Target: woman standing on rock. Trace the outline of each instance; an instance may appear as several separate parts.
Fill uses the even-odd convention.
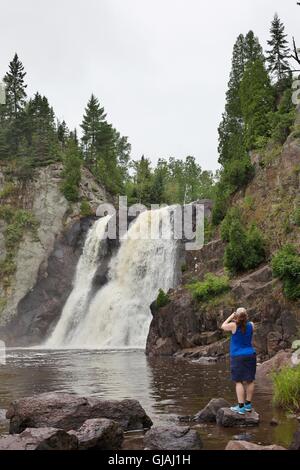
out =
[[[232,380],[236,383],[236,391],[238,404],[230,409],[242,415],[252,411],[252,400],[254,392],[254,384],[256,372],[256,352],[252,344],[252,339],[254,328],[254,324],[248,321],[248,315],[245,308],[239,308],[222,324],[221,328],[227,332],[231,332],[230,351],[230,363]]]

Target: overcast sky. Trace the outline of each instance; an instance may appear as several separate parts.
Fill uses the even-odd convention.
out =
[[[217,129],[224,107],[225,93],[229,76],[232,48],[237,35],[253,29],[265,47],[271,20],[276,10],[284,22],[289,36],[295,35],[300,45],[300,7],[295,6],[297,0],[73,0],[0,0],[0,76],[4,75],[16,50],[26,69],[29,95],[37,91],[47,96],[59,119],[65,119],[70,128],[79,127],[84,108],[91,93],[95,94],[105,108],[110,122],[124,135],[128,136],[132,146],[132,157],[139,158],[143,153],[154,162],[160,157],[183,157],[193,154],[204,169],[217,169]]]

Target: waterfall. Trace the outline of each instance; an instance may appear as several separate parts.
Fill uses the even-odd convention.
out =
[[[96,221],[88,233],[82,254],[77,265],[75,277],[72,291],[63,309],[61,317],[53,333],[46,343],[46,347],[54,347],[58,345],[62,345],[68,342],[69,336],[81,320],[83,312],[87,310],[90,299],[90,295],[92,291],[92,283],[98,267],[99,254],[108,222],[111,217],[107,216]]]
[[[151,320],[151,314],[149,306],[156,297],[160,288],[166,291],[175,286],[178,280],[177,262],[178,258],[178,241],[174,240],[172,208],[168,207],[159,210],[142,212],[130,227],[116,255],[111,261],[109,269],[109,282],[100,289],[88,305],[87,300],[97,262],[91,260],[92,256],[91,244],[97,246],[97,242],[94,238],[97,229],[91,231],[88,237],[84,251],[78,265],[74,289],[63,311],[61,319],[46,346],[53,347],[105,349],[144,348]],[[154,234],[160,234],[153,239],[153,227],[157,228]],[[75,313],[76,322],[73,318]],[[79,297],[82,301],[78,302]]]

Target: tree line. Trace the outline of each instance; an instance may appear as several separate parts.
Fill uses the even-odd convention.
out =
[[[92,94],[85,109],[81,124],[81,137],[78,138],[77,130],[70,130],[65,122],[57,120],[54,111],[47,98],[38,92],[31,99],[27,97],[26,73],[23,64],[16,53],[4,78],[6,98],[5,104],[0,105],[0,160],[10,163],[14,175],[23,180],[31,178],[35,168],[57,162],[63,162],[63,177],[62,190],[67,199],[72,202],[78,201],[82,166],[88,168],[99,183],[103,185],[112,194],[126,194],[131,203],[153,204],[190,202],[199,198],[212,196],[214,184],[214,176],[211,172],[203,171],[193,156],[189,156],[185,159],[159,159],[157,165],[151,165],[151,161],[143,156],[134,162],[131,157],[131,146],[127,137],[121,135],[107,119],[106,113],[96,96]]]
[[[292,102],[292,71],[289,61],[291,54],[284,25],[276,13],[271,25],[268,49],[264,52],[259,40],[251,30],[245,35],[239,34],[233,49],[232,65],[226,98],[225,110],[218,130],[219,134],[219,162],[221,166],[220,179],[216,188],[216,201],[213,213],[213,221],[216,225],[223,219],[226,213],[230,196],[236,191],[244,186],[253,177],[253,169],[250,156],[252,151],[261,151],[269,145],[283,144],[289,134],[295,119],[295,108]]]

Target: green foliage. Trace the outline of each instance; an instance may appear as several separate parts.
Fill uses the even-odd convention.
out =
[[[239,208],[235,207],[232,207],[227,213],[221,225],[221,237],[223,241],[228,242],[230,241],[230,236],[231,228],[233,224],[236,220],[239,221],[241,220],[241,212]]]
[[[239,189],[243,187],[251,180],[254,175],[254,169],[252,164],[248,155],[245,155],[239,159],[229,161],[224,169],[223,178],[224,183],[229,187],[231,187],[235,190]]]
[[[253,224],[250,228],[246,229],[243,223],[238,209],[234,209],[229,212],[222,225],[221,231],[222,239],[228,242],[228,244],[225,250],[224,261],[224,265],[229,271],[233,275],[255,268],[265,260],[266,256],[265,242],[261,233],[255,225]]]
[[[26,231],[29,231],[36,235],[38,224],[33,214],[28,211],[21,209],[14,209],[9,206],[0,206],[0,218],[6,221],[8,225],[7,226],[4,233],[6,250],[6,257],[0,264],[0,277],[5,287],[8,287],[10,283],[10,278],[14,273],[16,268],[15,261],[15,257],[20,243]]]
[[[81,203],[80,208],[80,212],[82,217],[87,217],[93,215],[93,211],[88,201],[87,200],[83,200]]]
[[[297,226],[300,227],[300,207],[296,207],[293,212],[292,217],[292,223]]]
[[[274,276],[282,280],[285,294],[288,299],[292,300],[296,300],[300,298],[300,256],[296,249],[293,245],[286,244],[273,256],[271,264]]]
[[[162,290],[164,289],[160,289],[156,300],[156,305],[158,309],[162,308],[167,305],[169,304],[170,300],[168,294],[167,294]]]
[[[204,229],[204,240],[205,244],[209,243],[213,238],[215,233],[215,227],[210,220],[206,217],[205,216]]]
[[[285,75],[290,73],[291,70],[288,59],[289,59],[291,52],[288,45],[287,34],[285,34],[285,28],[283,24],[280,20],[277,13],[276,13],[272,22],[270,33],[271,33],[271,39],[267,42],[271,49],[267,52],[267,56],[268,68],[269,72],[273,74],[278,81],[282,80]]]
[[[274,100],[274,94],[267,71],[266,70],[262,59],[256,59],[253,63],[249,63],[246,68],[240,87],[240,92],[242,112],[245,125],[245,144],[247,149],[250,150],[256,147],[258,139],[269,134],[270,132],[270,128],[268,120],[268,113],[274,110],[275,103]]]
[[[81,179],[81,169],[82,161],[81,156],[75,141],[70,139],[67,144],[63,161],[64,166],[62,175],[63,177],[62,187],[62,191],[67,200],[71,202],[76,202],[79,198],[79,187]]]
[[[0,199],[5,199],[14,194],[14,193],[16,189],[16,185],[10,182],[9,182],[4,185],[2,190],[0,192]]]
[[[199,280],[188,285],[188,287],[192,294],[194,299],[200,301],[206,301],[212,298],[218,297],[219,296],[230,289],[229,280],[226,276],[217,276],[211,273],[205,275],[204,281],[200,282]]]
[[[298,411],[300,406],[300,366],[293,367],[295,368],[287,367],[283,368],[280,372],[274,372],[272,376],[274,392],[273,396],[273,400],[276,405],[284,409],[291,411]]]
[[[87,105],[81,126],[83,131],[83,135],[82,139],[84,159],[85,163],[90,169],[99,182],[103,184],[111,193],[116,194],[124,190],[124,184],[128,176],[128,165],[130,157],[131,146],[128,142],[127,137],[122,137],[113,126],[106,121],[106,115],[103,107],[101,107],[97,98],[92,94]]]

